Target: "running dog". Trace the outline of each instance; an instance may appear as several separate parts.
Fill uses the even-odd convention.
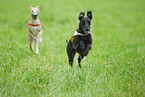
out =
[[[39,19],[38,20],[39,9],[40,7],[39,6],[35,7],[32,7],[30,4],[29,8],[31,13],[31,18],[27,25],[27,39],[30,47],[30,51],[31,50],[34,52],[33,44],[35,40],[36,44],[36,52],[34,53],[38,54],[39,51],[38,46],[39,42],[43,43],[42,42],[42,36],[41,38],[42,32],[42,25]]]
[[[67,53],[69,61],[69,65],[72,66],[73,66],[73,60],[76,53],[80,54],[79,55],[78,60],[79,67],[81,68],[81,64],[80,64],[82,59],[86,56],[87,56],[92,47],[92,38],[90,29],[92,17],[92,12],[89,10],[87,13],[87,17],[84,17],[85,13],[86,12],[80,12],[80,13],[78,18],[80,22],[79,21],[79,26],[77,30],[76,30],[74,34],[69,41],[69,43],[66,39],[67,43]]]

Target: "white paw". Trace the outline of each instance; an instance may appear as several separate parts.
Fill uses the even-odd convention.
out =
[[[39,42],[42,43],[42,38],[39,38]]]

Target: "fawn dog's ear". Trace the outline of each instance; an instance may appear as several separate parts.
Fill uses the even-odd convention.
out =
[[[32,5],[30,4],[28,4],[30,11],[32,9]]]
[[[84,17],[85,13],[86,12],[80,12],[78,19],[80,20]]]
[[[37,6],[38,9],[40,9],[40,6]]]
[[[87,15],[91,20],[93,18],[91,10],[88,10]]]

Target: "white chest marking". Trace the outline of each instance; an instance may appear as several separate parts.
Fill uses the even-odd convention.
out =
[[[74,33],[74,36],[78,35],[83,36],[85,36],[92,33],[90,31],[86,34],[82,34],[77,32],[76,30]]]
[[[40,32],[41,27],[39,26],[31,26],[30,29],[33,35],[34,33],[35,37],[38,33],[39,32]]]

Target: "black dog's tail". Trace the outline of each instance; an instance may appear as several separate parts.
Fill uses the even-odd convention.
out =
[[[68,45],[68,40],[66,40],[66,41]]]

